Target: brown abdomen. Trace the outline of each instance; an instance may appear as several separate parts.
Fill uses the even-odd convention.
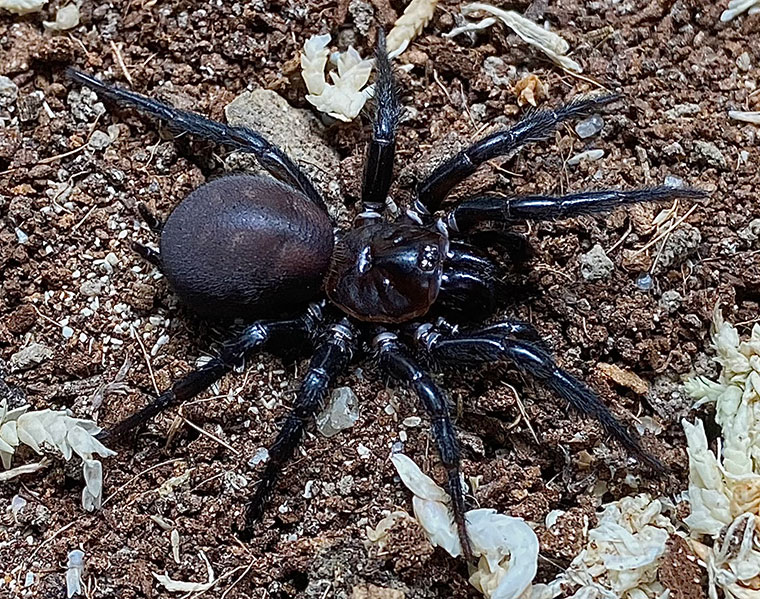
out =
[[[319,293],[330,262],[334,242],[332,225],[327,215],[299,191],[270,178],[243,175],[223,177],[199,187],[180,203],[168,218],[161,235],[160,249],[163,271],[177,295],[195,310],[208,316],[259,318],[291,313],[302,307]]]

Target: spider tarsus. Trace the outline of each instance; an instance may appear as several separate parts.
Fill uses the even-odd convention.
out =
[[[448,482],[447,486],[452,502],[453,514],[463,555],[469,561],[474,561],[474,555],[466,524],[466,508],[464,495],[460,478],[460,473],[459,468],[455,468],[448,471]]]
[[[163,221],[159,218],[148,208],[146,204],[142,202],[137,202],[137,208],[138,212],[143,220],[151,231],[157,234],[160,234],[163,228]]]

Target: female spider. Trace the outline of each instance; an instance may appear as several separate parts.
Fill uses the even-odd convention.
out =
[[[110,436],[122,435],[169,407],[194,397],[241,363],[251,352],[310,343],[314,351],[294,404],[270,450],[270,458],[247,511],[242,535],[248,537],[279,475],[336,377],[349,365],[358,349],[369,346],[374,350],[382,370],[392,378],[411,387],[431,417],[433,435],[448,475],[447,484],[463,550],[470,555],[459,469],[460,454],[445,395],[422,366],[469,366],[506,360],[535,377],[581,412],[595,417],[608,433],[654,468],[663,468],[588,387],[560,368],[532,325],[509,319],[463,331],[438,317],[433,323],[422,320],[425,315],[467,311],[467,317],[492,314],[501,291],[499,266],[471,240],[475,231],[502,229],[521,219],[551,219],[602,212],[635,202],[702,197],[700,191],[665,187],[625,191],[614,190],[578,193],[561,197],[538,196],[506,197],[489,195],[465,200],[438,219],[434,215],[450,191],[488,160],[516,151],[524,144],[546,138],[561,122],[588,114],[614,99],[614,95],[581,99],[555,110],[535,111],[509,129],[497,132],[471,145],[435,169],[417,188],[415,202],[404,215],[390,222],[382,215],[391,183],[400,105],[383,38],[379,40],[377,55],[376,110],[363,178],[362,196],[363,208],[350,231],[336,230],[318,190],[290,158],[253,130],[225,125],[107,84],[73,69],[69,77],[107,98],[164,120],[175,129],[253,154],[275,179],[242,175],[226,176],[202,185],[181,202],[163,225],[152,218],[160,236],[160,253],[139,245],[134,248],[162,271],[179,297],[205,316],[243,317],[252,324],[223,346],[219,356],[182,378],[151,403],[106,432]]]

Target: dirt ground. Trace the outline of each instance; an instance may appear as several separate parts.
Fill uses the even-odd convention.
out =
[[[601,503],[640,491],[671,495],[686,488],[686,455],[680,421],[690,408],[678,385],[691,372],[715,373],[704,348],[713,308],[720,302],[728,319],[745,327],[757,320],[760,300],[760,232],[749,224],[760,217],[758,127],[728,119],[727,110],[760,110],[760,14],[721,24],[722,0],[494,2],[522,12],[562,33],[584,67],[583,77],[569,76],[498,25],[474,38],[444,38],[459,12],[459,2],[441,2],[433,20],[398,62],[404,108],[392,198],[402,206],[432,162],[520,115],[514,84],[533,72],[549,87],[542,105],[553,106],[602,86],[624,95],[603,113],[604,130],[586,141],[564,126],[555,138],[483,168],[465,190],[534,193],[656,185],[673,176],[710,194],[694,206],[682,201],[672,219],[658,230],[653,219],[665,206],[640,206],[610,215],[520,226],[535,247],[531,263],[514,277],[520,289],[504,311],[533,322],[555,349],[562,364],[595,387],[620,418],[633,426],[638,416],[653,416],[664,428],[645,434],[644,445],[673,469],[670,477],[650,473],[604,435],[597,423],[569,412],[563,403],[510,369],[493,367],[474,374],[445,373],[440,379],[455,403],[467,477],[483,477],[471,502],[535,522],[542,545],[538,581],[548,581],[567,566],[584,542],[580,521]],[[365,57],[372,51],[378,25],[388,30],[406,3],[396,0],[207,2],[173,0],[86,2],[81,7],[81,25],[66,34],[52,35],[40,23],[55,15],[56,0],[39,15],[0,15],[0,71],[18,87],[18,98],[0,109],[0,356],[1,393],[14,405],[66,408],[108,426],[135,410],[206,356],[227,336],[223,327],[198,320],[180,306],[161,277],[130,250],[130,241],[155,241],[134,208],[139,200],[165,216],[195,187],[234,164],[228,150],[184,138],[173,142],[153,121],[109,105],[103,115],[95,100],[63,77],[67,64],[224,121],[224,107],[246,89],[271,88],[295,107],[309,110],[296,57],[311,34],[330,32],[336,44],[353,43]],[[287,364],[263,355],[182,410],[187,425],[176,408],[160,416],[104,464],[106,502],[99,513],[82,512],[80,466],[59,464],[0,485],[0,505],[19,494],[29,502],[17,519],[0,509],[0,558],[11,597],[63,597],[66,556],[75,547],[85,551],[87,597],[173,597],[152,576],[166,572],[175,580],[207,581],[204,554],[222,581],[205,596],[272,598],[377,597],[476,597],[463,562],[429,548],[418,529],[398,528],[383,553],[368,544],[365,531],[392,509],[411,510],[411,500],[388,459],[394,443],[442,481],[427,418],[411,395],[386,385],[370,360],[361,359],[339,383],[353,388],[362,403],[357,425],[329,439],[312,429],[298,458],[288,467],[252,542],[242,545],[231,532],[258,477],[257,452],[270,444],[294,396],[304,361]],[[332,124],[315,134],[338,155],[338,169],[316,178],[335,212],[346,218],[354,209],[369,130],[366,116],[348,124]],[[598,244],[607,252],[615,268],[597,281],[583,278],[580,258]],[[650,389],[635,391],[608,378],[605,363],[640,376]],[[35,342],[50,350],[25,369],[13,371],[14,356]],[[543,518],[553,509],[569,510],[565,535],[546,534]],[[605,150],[603,159],[569,167],[565,159],[591,147]],[[703,597],[700,584],[690,583],[671,597]],[[171,530],[179,532],[179,564],[172,555]],[[679,569],[670,564],[662,582],[673,585]],[[402,424],[412,414],[423,418],[418,427]],[[659,234],[685,216],[671,235]],[[34,458],[20,451],[15,465]]]

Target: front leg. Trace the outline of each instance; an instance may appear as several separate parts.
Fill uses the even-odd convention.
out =
[[[554,110],[544,110],[531,112],[510,129],[496,132],[480,140],[437,167],[431,174],[420,183],[418,190],[419,203],[431,212],[437,210],[452,189],[471,175],[484,163],[494,158],[511,154],[526,144],[544,139],[554,132],[560,124],[570,119],[586,115],[617,98],[617,95],[605,95],[578,100]]]
[[[409,385],[419,398],[431,418],[432,433],[437,445],[442,462],[448,473],[447,488],[451,498],[454,517],[464,555],[471,560],[473,556],[471,545],[466,531],[465,510],[465,502],[460,479],[460,452],[454,428],[449,414],[446,397],[430,377],[416,362],[394,334],[386,331],[377,335],[372,344],[377,348],[380,366],[388,375],[397,381]]]
[[[531,328],[516,328],[509,322],[461,332],[441,332],[432,327],[420,328],[415,336],[420,350],[435,364],[442,366],[470,366],[501,362],[511,362],[523,372],[534,377],[580,412],[596,419],[610,435],[654,470],[667,472],[667,467],[659,460],[641,447],[638,436],[628,430],[610,411],[592,390],[557,365],[551,353],[547,348],[529,340],[535,331]]]
[[[586,214],[594,214],[610,212],[616,208],[644,202],[659,202],[677,199],[695,200],[705,197],[705,193],[695,189],[663,186],[659,187],[630,190],[609,190],[582,192],[561,196],[546,196],[542,195],[509,197],[491,196],[484,196],[464,201],[446,215],[446,225],[454,232],[463,233],[474,230],[485,223],[510,224],[523,219],[552,220],[573,217]]]

